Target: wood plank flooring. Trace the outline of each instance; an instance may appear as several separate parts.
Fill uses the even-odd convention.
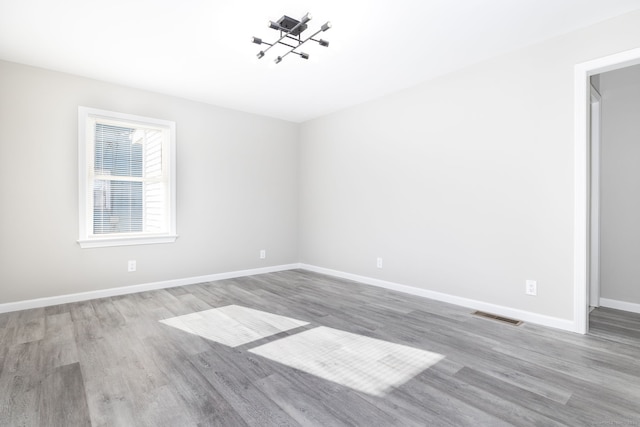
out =
[[[591,335],[583,336],[528,324],[513,326],[471,315],[468,309],[300,270],[295,270],[16,312],[0,314],[0,426],[473,426],[640,426],[640,315],[601,308],[591,312]],[[368,394],[313,375],[251,352],[258,347],[272,349],[277,340],[323,327],[437,354],[444,358],[381,396]],[[166,319],[231,305],[235,305],[308,322],[308,324],[233,347],[217,343],[159,322]]]

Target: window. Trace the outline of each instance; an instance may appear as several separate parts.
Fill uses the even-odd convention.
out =
[[[159,243],[168,243],[176,240],[175,197],[175,122],[82,107],[79,108],[79,243],[82,248]]]

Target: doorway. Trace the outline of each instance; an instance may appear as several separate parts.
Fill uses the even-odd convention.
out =
[[[640,48],[624,52],[576,65],[574,76],[575,89],[574,108],[575,113],[574,164],[574,310],[574,324],[576,332],[583,334],[588,333],[589,323],[590,300],[599,301],[599,227],[594,231],[591,225],[599,222],[593,220],[593,215],[599,216],[598,212],[592,212],[592,186],[599,185],[599,168],[594,169],[592,161],[592,116],[591,77],[601,73],[640,64]],[[596,196],[599,204],[599,190],[594,187]],[[595,182],[591,181],[595,177]]]

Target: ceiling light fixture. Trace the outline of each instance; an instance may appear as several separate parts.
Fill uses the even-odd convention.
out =
[[[293,53],[304,59],[309,59],[309,54],[302,52],[296,52],[298,48],[309,40],[317,42],[320,46],[329,47],[329,42],[325,40],[313,38],[321,32],[327,31],[331,27],[331,23],[327,22],[317,31],[303,40],[300,34],[307,29],[307,23],[311,20],[311,16],[308,12],[299,21],[285,15],[276,22],[270,21],[268,24],[269,28],[276,30],[280,32],[280,38],[273,43],[268,43],[257,37],[252,37],[252,42],[259,45],[265,44],[270,46],[257,54],[258,59],[264,57],[267,51],[277,44],[281,44],[290,48],[287,52],[279,56],[275,60],[276,64],[281,62],[288,54]]]

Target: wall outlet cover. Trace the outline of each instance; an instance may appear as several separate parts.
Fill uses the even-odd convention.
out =
[[[525,292],[527,295],[536,296],[537,294],[537,281],[533,280],[526,280],[526,283]]]

